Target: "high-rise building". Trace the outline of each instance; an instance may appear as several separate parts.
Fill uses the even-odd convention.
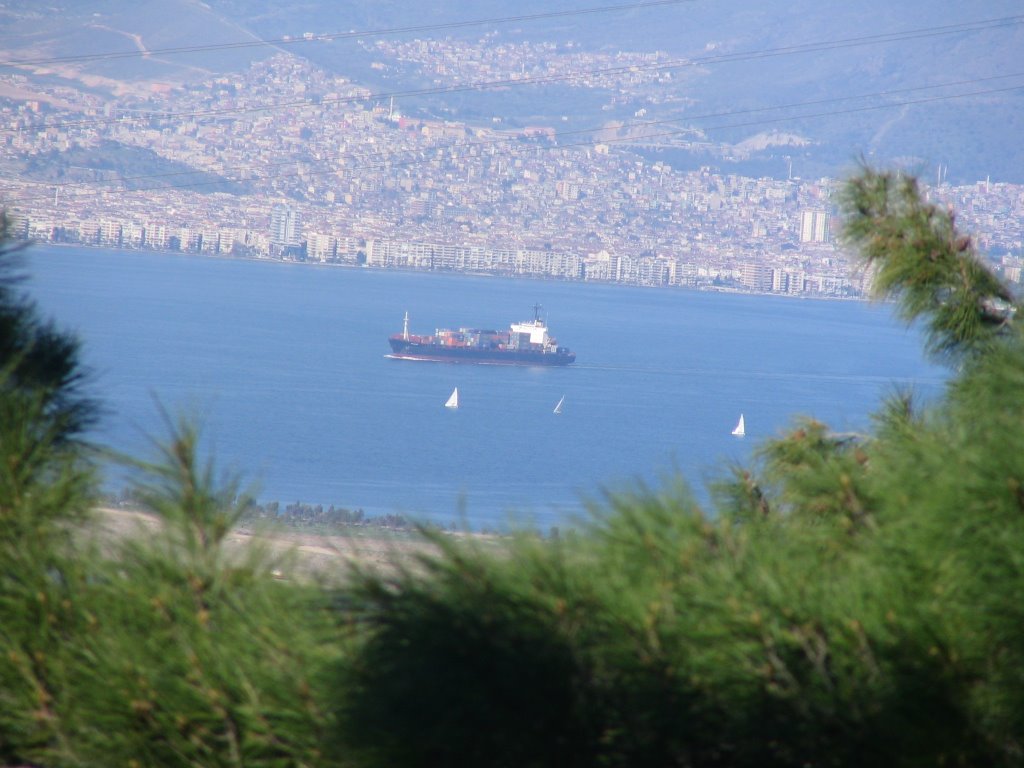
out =
[[[741,282],[743,286],[750,290],[760,292],[771,292],[773,284],[773,272],[772,268],[760,263],[746,263],[741,266]]]
[[[168,247],[168,241],[170,234],[165,225],[151,222],[146,222],[144,229],[144,244],[151,248],[164,249]]]
[[[275,204],[271,212],[270,227],[270,244],[283,248],[300,245],[301,240],[301,220],[299,214],[290,206],[283,204]]]
[[[120,247],[122,243],[122,224],[120,221],[104,219],[100,221],[99,238],[100,243],[116,247]]]
[[[824,210],[805,210],[801,212],[800,231],[800,243],[825,243],[829,241],[829,213]]]
[[[555,184],[556,195],[560,198],[566,200],[578,200],[581,192],[579,184],[571,181],[559,180]]]
[[[307,238],[307,252],[308,258],[322,262],[334,259],[337,246],[337,242],[335,237],[329,234],[319,233],[310,233]]]

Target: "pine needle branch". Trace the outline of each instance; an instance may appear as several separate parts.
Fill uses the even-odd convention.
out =
[[[865,166],[860,174],[847,181],[839,198],[845,217],[843,240],[855,249],[873,272],[875,295],[899,300],[901,316],[909,322],[924,319],[927,323],[927,350],[938,359],[961,361],[987,348],[1010,327],[1015,310],[1014,298],[1007,286],[983,264],[970,237],[958,231],[952,210],[927,202],[916,178],[892,171],[880,172]]]

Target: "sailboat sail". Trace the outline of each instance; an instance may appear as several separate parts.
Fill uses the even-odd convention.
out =
[[[565,397],[563,395],[555,407],[553,413],[557,414],[561,414],[562,412]]]
[[[738,422],[736,426],[732,432],[732,435],[737,436],[745,436],[745,421],[742,413],[739,418]]]
[[[456,387],[453,391],[445,404],[445,407],[453,409],[457,409],[459,406],[459,401],[458,388]]]

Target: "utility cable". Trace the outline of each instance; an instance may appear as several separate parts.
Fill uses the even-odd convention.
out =
[[[570,10],[546,12],[513,16],[369,30],[306,35],[254,40],[244,42],[174,47],[156,49],[74,55],[44,58],[0,60],[0,66],[42,66],[62,63],[103,61],[128,58],[144,58],[191,53],[200,53],[266,46],[280,46],[413,33],[450,30],[478,26],[507,24],[624,11],[628,11],[690,3],[695,0],[649,0],[644,2]]]
[[[618,125],[616,129],[630,129],[697,121],[701,120],[800,108],[825,104],[891,96],[908,93],[967,85],[1024,76],[1024,71],[1009,74],[955,81],[924,86],[918,86],[857,95],[825,98],[787,104],[687,115],[682,117],[628,122]],[[434,145],[421,149],[401,151],[406,152],[467,150],[522,141],[520,136],[507,137],[445,145]],[[122,183],[152,179],[188,176],[208,172],[198,169],[123,177],[115,180]],[[592,135],[608,129],[604,126],[555,132],[552,138],[556,141],[575,135]],[[65,188],[79,186],[89,186],[105,183],[101,181],[66,182],[56,185],[50,182],[28,182],[52,188],[58,186]],[[292,158],[262,165],[261,169],[309,162],[308,160]],[[958,94],[943,98],[960,98]],[[680,132],[688,132],[694,129],[687,128]],[[800,119],[798,114],[790,119]]]
[[[692,133],[694,128],[687,128],[662,131],[640,137],[613,137],[596,140],[592,138],[575,142],[543,144],[534,143],[523,145],[521,137],[431,147],[424,150],[407,150],[423,156],[406,161],[387,158],[335,168],[289,173],[259,175],[256,179],[236,178],[222,178],[206,182],[191,182],[183,184],[162,184],[130,189],[108,187],[70,192],[72,197],[112,192],[123,193],[184,189],[245,183],[251,180],[263,182],[278,179],[334,174],[341,170],[348,172],[363,172],[385,168],[397,168],[413,166],[438,159],[452,152],[498,144],[515,144],[514,150],[547,151],[592,146],[596,143],[609,144],[641,144],[657,138],[669,137]],[[787,121],[827,117],[1000,93],[1024,89],[1024,84],[1002,88],[980,90],[959,94],[937,96],[873,105],[715,125],[702,129],[707,131],[756,126]],[[731,116],[773,110],[788,109],[875,96],[892,95],[891,91],[852,97],[840,97],[772,107],[750,109],[688,117],[688,120]],[[209,172],[197,170],[122,178],[109,181],[53,183],[39,182],[27,182],[53,189],[66,189],[70,187],[113,183],[122,185],[127,182]],[[968,83],[976,81],[961,81],[940,86],[925,86],[915,89],[901,89],[896,93]],[[21,202],[50,198],[48,194],[22,197]],[[291,159],[278,165],[309,164],[310,161]],[[652,121],[636,124],[642,127],[679,121]],[[557,133],[555,138],[585,132],[580,130]],[[979,81],[1019,76],[1020,74],[977,79]],[[244,169],[242,173],[256,173],[255,169]],[[584,133],[594,133],[597,129],[590,129]]]
[[[558,74],[504,79],[446,86],[324,99],[314,102],[307,99],[248,107],[237,107],[179,112],[132,112],[127,116],[74,121],[41,123],[0,131],[10,133],[77,127],[122,122],[126,119],[160,119],[167,120],[209,117],[213,118],[273,111],[281,109],[323,106],[478,91],[498,88],[547,85],[582,79],[672,70],[689,67],[748,61],[796,54],[824,52],[846,48],[883,43],[896,42],[1009,26],[1024,23],[1024,15],[891,33],[780,47],[743,53],[721,54],[642,65],[628,65]]]

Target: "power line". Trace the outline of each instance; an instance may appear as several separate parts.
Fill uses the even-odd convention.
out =
[[[793,45],[742,53],[721,54],[649,64],[627,65],[557,74],[474,82],[433,88],[386,92],[367,95],[340,97],[313,102],[306,99],[247,107],[238,107],[180,112],[133,112],[128,117],[136,119],[179,119],[203,117],[224,117],[308,106],[319,107],[371,101],[481,91],[496,88],[547,85],[586,78],[607,77],[644,72],[658,72],[688,67],[740,62],[806,53],[814,53],[875,44],[896,42],[1024,24],[1024,15],[1013,16],[891,33]],[[121,122],[126,116],[75,121],[43,123],[0,132],[36,132],[52,128],[68,128]]]
[[[649,0],[642,2],[609,6],[601,6],[575,10],[554,11],[522,15],[370,30],[329,33],[295,37],[290,36],[233,43],[172,47],[159,49],[101,53],[43,58],[0,60],[0,66],[44,65],[75,62],[86,62],[230,50],[255,47],[291,45],[368,37],[374,37],[432,31],[439,31],[487,25],[494,25],[635,10],[689,3],[695,0]]]
[[[960,94],[944,95],[889,103],[778,117],[706,127],[705,131],[755,126],[786,121],[826,117],[999,93],[1024,89],[1024,84],[1007,87],[974,91]],[[946,87],[1024,76],[1024,72],[1004,75],[846,97],[813,100],[785,105],[688,116],[686,120],[697,120],[790,109]],[[410,150],[424,156],[405,161],[386,158],[361,164],[347,165],[343,170],[350,172],[413,166],[434,160],[449,152],[505,144],[521,144],[520,136],[476,142],[468,142],[431,147],[427,150]],[[102,188],[89,190],[87,194],[110,192],[136,192],[170,190],[243,183],[250,180],[243,178],[221,178],[215,181],[178,184],[162,184],[132,189]],[[651,133],[641,137],[603,138],[598,144],[643,143],[656,138],[675,136],[693,132],[692,127]],[[536,150],[566,149],[593,145],[596,140],[590,138],[580,141],[545,146],[534,144],[516,149]],[[204,171],[187,171],[119,178],[112,182],[123,185],[128,182],[196,174]],[[337,173],[337,168],[315,171],[261,175],[255,180],[262,181],[306,175],[313,176]],[[71,187],[90,186],[107,183],[103,181],[89,182],[67,182],[60,184],[41,182],[29,182],[52,189],[67,189]],[[574,135],[594,133],[601,129],[584,129],[555,133],[556,139]],[[632,125],[641,127],[678,123],[680,119],[658,121],[642,121]],[[306,164],[310,161],[293,159],[273,164],[277,166]],[[49,198],[48,194],[20,198],[23,202]],[[253,168],[242,172],[253,172]]]
[[[628,122],[619,127],[648,127],[669,124],[677,124],[708,119],[791,109],[840,102],[882,97],[914,92],[967,85],[1024,76],[1024,71],[1008,74],[962,80],[922,86],[918,86],[850,96],[833,97],[786,104],[709,113],[687,115],[683,117]],[[519,137],[503,138],[449,145],[445,147],[434,145],[429,150],[482,147],[519,141]],[[149,179],[194,175],[203,171],[189,170],[119,178],[118,182],[128,182]],[[554,132],[554,139],[577,135],[590,135],[603,131],[603,126]],[[291,165],[307,161],[290,159],[267,164],[261,167],[271,167]],[[65,182],[59,186],[63,188],[74,186],[89,186],[104,182],[98,181],[83,182]],[[31,182],[50,187],[55,187],[53,183]],[[958,94],[942,98],[959,98]],[[786,119],[800,119],[798,115]]]

